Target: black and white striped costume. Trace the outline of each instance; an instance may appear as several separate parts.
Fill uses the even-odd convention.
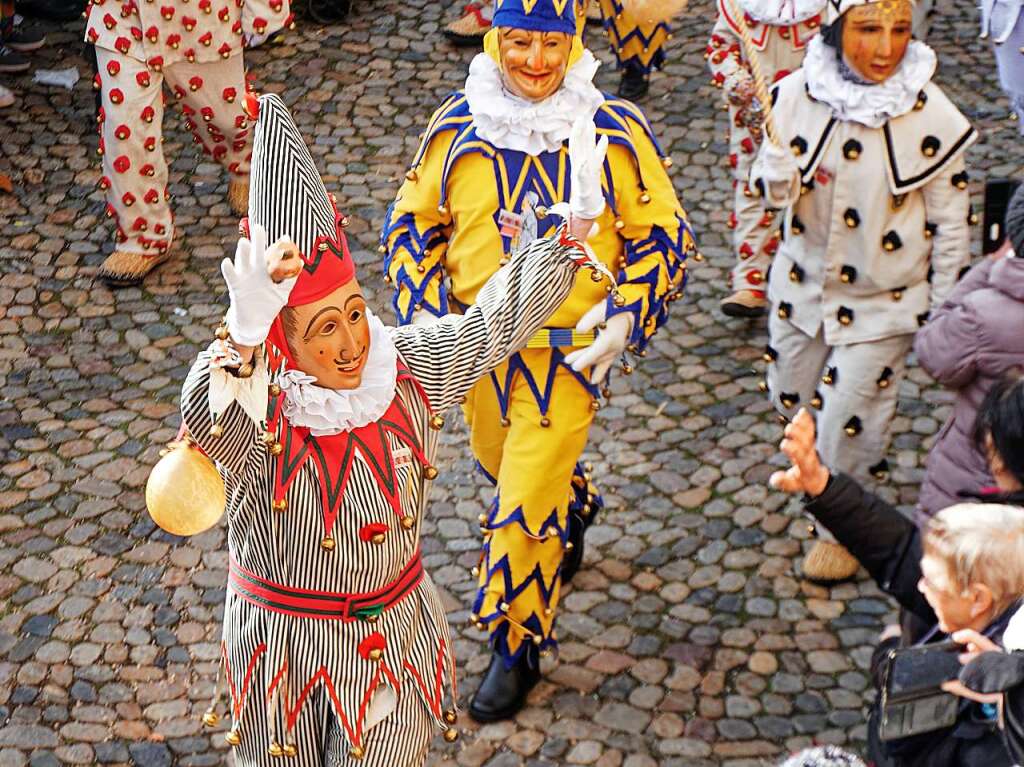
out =
[[[210,350],[199,355],[182,389],[182,414],[190,435],[219,466],[227,487],[228,535],[231,569],[223,628],[223,697],[230,704],[236,766],[278,764],[272,753],[284,754],[286,764],[414,766],[425,760],[430,736],[454,723],[454,714],[443,706],[448,693],[455,700],[454,660],[444,610],[429,575],[418,576],[419,531],[438,442],[439,414],[460,400],[476,381],[525,344],[568,295],[574,280],[573,248],[552,238],[535,242],[489,280],[465,316],[449,315],[435,324],[388,329],[399,354],[400,372],[395,397],[421,457],[408,458],[409,445],[390,430],[382,430],[397,481],[400,517],[365,455],[357,450],[335,521],[324,530],[322,465],[307,455],[287,489],[286,509],[275,509],[275,474],[295,451],[278,447],[290,428],[283,417],[271,418],[282,394],[262,362],[252,378],[233,381],[242,393],[216,420],[221,436],[211,437],[210,389],[220,386],[224,373],[212,370]],[[382,609],[356,609],[337,595],[374,593],[403,580],[414,585]],[[271,437],[239,404],[241,399],[263,403],[274,426]],[[366,528],[385,534],[368,541]]]

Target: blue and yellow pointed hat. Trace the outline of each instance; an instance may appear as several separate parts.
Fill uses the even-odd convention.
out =
[[[484,49],[494,61],[500,64],[498,33],[499,28],[512,28],[546,32],[558,32],[572,35],[574,39],[568,66],[573,66],[581,57],[584,49],[582,35],[586,20],[586,10],[590,0],[495,0],[495,5],[491,28],[484,38]]]
[[[558,32],[573,35],[577,34],[577,0],[495,0],[495,6],[491,25],[496,28],[507,27],[545,32]]]

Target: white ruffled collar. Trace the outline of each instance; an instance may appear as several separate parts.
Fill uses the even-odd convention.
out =
[[[487,53],[480,53],[472,61],[464,90],[477,134],[497,148],[524,152],[530,155],[558,151],[569,136],[573,120],[582,115],[593,116],[605,99],[600,91],[592,82],[600,63],[589,50],[585,50],[580,60],[570,68],[560,89],[543,101],[532,102],[513,95],[505,89],[499,65]]]
[[[824,12],[826,0],[738,0],[739,7],[754,20],[764,24],[775,26],[782,26],[800,23]]]
[[[879,128],[889,120],[907,113],[914,107],[922,90],[931,81],[937,66],[936,53],[921,41],[912,41],[898,69],[888,80],[878,84],[861,84],[843,77],[835,49],[825,44],[819,35],[809,42],[803,66],[809,93],[814,99],[828,104],[839,119],[860,123],[871,128]]]
[[[308,428],[313,436],[328,436],[363,427],[380,419],[391,404],[395,396],[397,375],[397,349],[380,319],[367,309],[367,317],[370,329],[370,348],[360,387],[349,390],[336,390],[317,386],[315,378],[297,370],[287,370],[276,379],[284,395],[283,414],[293,425]]]

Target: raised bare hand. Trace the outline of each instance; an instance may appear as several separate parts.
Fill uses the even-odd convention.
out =
[[[792,421],[786,426],[780,448],[792,463],[791,467],[784,471],[775,472],[769,480],[770,486],[788,493],[805,493],[813,498],[824,492],[829,478],[829,472],[821,463],[815,446],[816,434],[814,419],[805,408],[801,408]]]

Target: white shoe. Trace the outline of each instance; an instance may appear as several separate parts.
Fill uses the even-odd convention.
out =
[[[15,101],[14,93],[2,85],[0,85],[0,108],[4,108],[12,106]]]

